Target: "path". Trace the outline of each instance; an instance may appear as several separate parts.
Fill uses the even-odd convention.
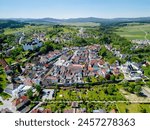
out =
[[[22,35],[19,40],[19,44],[21,45],[22,41],[23,40],[25,35],[23,31]]]
[[[148,33],[147,32],[140,28],[141,31],[145,33],[145,40],[149,40],[147,38]]]

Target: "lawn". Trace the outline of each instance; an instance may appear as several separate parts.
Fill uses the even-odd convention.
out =
[[[139,24],[128,24],[128,26],[118,28],[116,32],[118,34],[121,36],[126,38],[130,40],[137,39],[141,39],[145,40],[145,34],[146,36],[145,32],[147,32],[148,36],[147,34],[147,39],[149,39],[150,41],[150,24],[141,24],[143,25]]]
[[[142,69],[144,70],[144,74],[148,77],[150,78],[150,66],[144,67],[143,65]]]
[[[132,101],[137,101],[146,102],[150,102],[150,98],[146,97],[137,96],[136,94],[130,93],[124,90],[125,89],[120,89],[120,91],[124,96],[127,100]]]
[[[118,111],[121,113],[128,113],[126,112],[131,113],[140,113],[144,112],[145,109],[146,111],[146,112],[150,113],[150,104],[128,104],[122,103],[117,103],[116,105],[118,110],[119,109]]]

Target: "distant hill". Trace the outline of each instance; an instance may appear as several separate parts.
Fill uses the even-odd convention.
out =
[[[109,24],[116,23],[131,22],[149,23],[150,23],[150,17],[133,18],[117,18],[109,19],[99,18],[93,17],[89,17],[87,18],[78,18],[62,19],[46,18],[32,19],[34,18],[16,18],[4,19],[7,20],[12,20],[18,22],[34,23],[37,24],[56,24],[67,23],[86,22],[92,22],[96,23]]]
[[[1,19],[0,20],[0,29],[3,29],[9,27],[9,28],[13,28],[22,27],[28,23],[26,23],[22,22],[13,20]]]
[[[117,18],[109,19],[97,18],[93,17],[89,17],[87,18],[78,18],[62,19],[47,18],[37,19],[22,19],[22,21],[31,22],[35,21],[36,23],[36,21],[41,22],[50,22],[54,23],[57,22],[55,23],[68,22],[103,22],[101,23],[106,22],[150,22],[150,17],[133,18]]]

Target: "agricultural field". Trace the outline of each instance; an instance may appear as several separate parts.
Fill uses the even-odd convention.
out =
[[[31,33],[33,30],[33,32],[38,31],[45,32],[45,30],[50,31],[52,30],[52,27],[51,26],[47,27],[47,25],[31,26],[33,25],[26,25],[25,27],[17,28],[12,28],[14,29],[10,28],[6,28],[4,31],[5,36],[6,35],[20,33],[20,32]]]
[[[150,24],[129,24],[126,26],[118,28],[116,32],[117,34],[130,40],[138,39],[145,40],[147,39],[150,40]]]
[[[78,22],[72,23],[74,22],[70,23],[72,22],[68,23],[62,23],[62,25],[67,25],[80,27],[79,26],[85,27],[88,26],[93,27],[101,25],[99,23],[87,22]]]

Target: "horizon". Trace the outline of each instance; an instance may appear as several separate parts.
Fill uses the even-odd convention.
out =
[[[90,16],[92,17],[88,16],[90,17],[75,17],[65,18],[61,18],[47,17],[43,17],[39,18],[41,17],[37,18],[31,17],[32,18],[28,17],[30,18],[26,17],[13,17],[1,18],[0,16],[0,19],[36,19],[34,20],[39,19],[55,19],[62,20],[75,19],[82,19],[91,18],[104,19],[110,20],[113,19],[130,19],[143,18],[150,18],[150,16],[140,17],[121,17],[107,18],[98,17],[94,17]]]
[[[66,19],[75,18],[87,18],[91,17],[107,19],[120,18],[133,18],[146,17],[150,17],[150,7],[149,9],[150,1],[148,0],[141,0],[143,1],[135,0],[85,0],[20,0],[12,0],[14,1],[6,0],[0,0],[0,18],[29,18],[37,19],[42,18]]]

